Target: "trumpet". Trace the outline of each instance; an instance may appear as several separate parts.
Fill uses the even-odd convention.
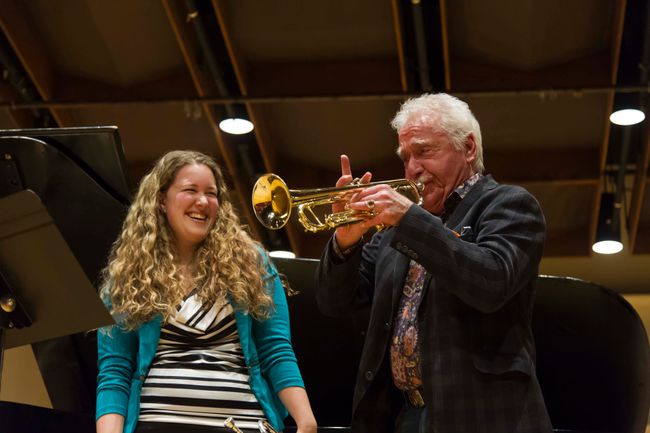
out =
[[[258,429],[260,433],[279,433],[271,425],[268,421],[264,420],[258,420]],[[233,418],[229,416],[224,422],[224,427],[236,433],[243,433],[242,430],[237,427]]]
[[[384,184],[389,186],[399,193],[408,197],[417,204],[421,206],[423,185],[419,182],[404,179],[400,179],[362,184],[357,180],[345,186],[339,187],[294,190],[290,190],[282,179],[275,174],[270,173],[262,176],[255,183],[252,193],[252,202],[254,213],[262,225],[268,229],[277,230],[285,226],[289,220],[293,207],[297,208],[299,219],[305,230],[314,233],[365,220],[375,215],[373,210],[362,211],[347,209],[341,212],[325,213],[321,220],[313,209],[317,207],[337,203],[348,204],[354,194],[368,187]]]

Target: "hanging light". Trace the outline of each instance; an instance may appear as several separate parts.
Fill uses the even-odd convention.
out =
[[[615,111],[610,115],[609,120],[614,124],[624,126],[634,125],[642,122],[645,118],[644,112],[638,109],[628,108]]]
[[[246,119],[242,118],[235,117],[231,117],[223,120],[219,122],[219,128],[223,131],[230,134],[239,135],[246,134],[250,132],[254,129],[253,123]]]
[[[638,124],[645,119],[645,114],[640,105],[639,96],[634,93],[616,94],[614,105],[615,109],[609,117],[610,122],[617,125],[626,126]]]
[[[621,211],[615,207],[615,194],[611,193],[602,193],[601,200],[598,225],[597,229],[596,240],[591,249],[598,254],[615,254],[623,250],[623,246],[621,239],[619,219],[616,213]]]
[[[296,258],[296,254],[291,251],[281,250],[273,250],[275,251],[270,251],[269,254],[271,257],[280,258],[292,258],[290,259]]]

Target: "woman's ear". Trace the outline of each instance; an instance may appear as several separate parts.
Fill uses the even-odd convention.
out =
[[[166,213],[166,208],[165,197],[163,194],[159,194],[159,204],[160,208],[163,213]]]

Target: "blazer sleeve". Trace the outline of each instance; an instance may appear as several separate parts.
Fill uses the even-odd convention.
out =
[[[315,295],[319,309],[323,314],[334,317],[339,317],[349,315],[369,306],[372,301],[374,290],[375,261],[379,250],[384,242],[384,233],[379,233],[374,235],[370,241],[362,247],[358,247],[344,260],[339,259],[333,251],[332,242],[335,242],[334,237],[330,239],[324,250],[316,272],[315,283]]]
[[[266,287],[272,295],[274,307],[270,317],[265,320],[253,320],[252,329],[259,358],[262,374],[267,377],[273,389],[276,393],[285,388],[293,386],[305,387],[299,370],[296,357],[291,344],[289,313],[286,297],[275,267],[263,252],[267,273],[265,277]]]
[[[98,368],[96,414],[97,419],[103,415],[110,413],[119,414],[126,417],[132,379],[136,368],[137,346],[137,331],[125,331],[117,325],[99,329],[97,333],[98,355]]]
[[[420,207],[412,206],[397,227],[391,245],[400,251],[406,251],[429,271],[440,288],[453,293],[467,305],[484,313],[496,312],[523,287],[530,283],[537,275],[542,254],[545,235],[545,223],[542,211],[534,197],[523,188],[511,186],[501,186],[485,193],[470,210],[466,222],[472,223],[473,239],[463,239],[444,226],[441,220]]]

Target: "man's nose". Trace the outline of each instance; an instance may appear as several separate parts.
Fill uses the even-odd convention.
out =
[[[415,178],[422,174],[423,168],[422,170],[422,165],[414,158],[410,158],[407,163],[406,165],[406,169],[405,171],[408,176],[412,178]]]

